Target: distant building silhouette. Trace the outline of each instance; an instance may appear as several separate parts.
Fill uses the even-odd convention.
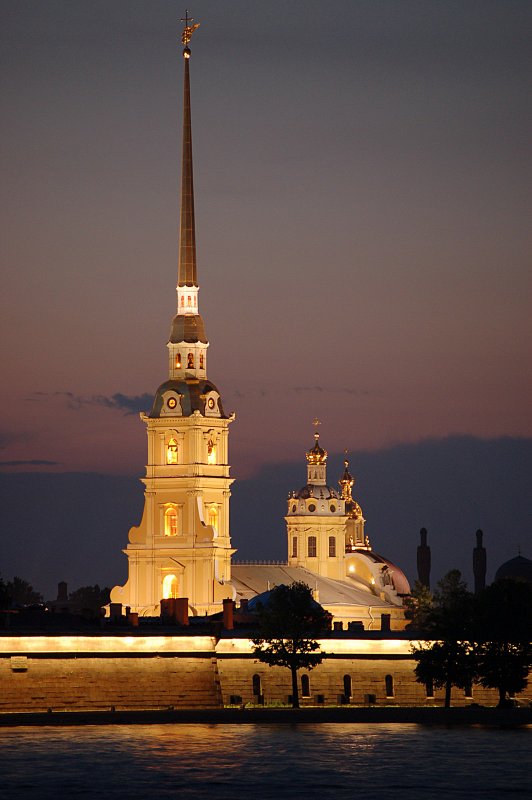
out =
[[[486,587],[486,550],[483,546],[482,540],[483,538],[483,531],[479,528],[476,533],[477,544],[473,551],[474,590],[476,594],[480,593]]]
[[[420,531],[420,544],[417,549],[417,564],[418,578],[419,582],[429,588],[430,587],[431,554],[430,546],[427,545],[427,529],[423,527]]]

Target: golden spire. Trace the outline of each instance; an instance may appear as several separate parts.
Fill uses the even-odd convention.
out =
[[[344,461],[344,472],[342,476],[339,481],[338,481],[341,487],[342,493],[342,498],[349,502],[353,502],[352,493],[352,487],[355,481],[353,477],[350,473],[348,469],[349,466],[348,453],[347,449],[343,451],[345,456]]]
[[[188,45],[194,31],[198,28],[200,24],[192,25],[193,20],[188,15],[188,9],[181,21],[185,23],[182,35],[182,42],[185,46],[183,53],[185,61],[183,105],[183,141],[180,228],[179,262],[178,271],[178,286],[197,286],[194,196],[193,181],[192,146],[189,70],[190,51]]]

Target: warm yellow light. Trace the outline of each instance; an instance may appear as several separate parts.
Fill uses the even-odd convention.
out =
[[[164,517],[164,532],[166,536],[173,536],[177,535],[177,526],[178,518],[177,511],[175,507],[170,507],[166,509]]]
[[[208,513],[209,523],[212,527],[217,528],[218,524],[218,508],[216,504],[212,504],[209,509]]]
[[[207,446],[207,464],[216,464],[216,444],[210,439]]]
[[[180,353],[177,353],[175,360],[175,366],[177,369],[181,368],[181,362]]]
[[[167,448],[167,464],[178,464],[178,447],[177,443],[175,439],[171,438],[168,443]]]
[[[354,573],[355,571],[355,565],[351,564],[349,566],[349,571],[350,573]]]
[[[172,574],[164,576],[166,577],[163,580],[163,599],[176,598],[179,596],[178,589],[178,580],[176,576]]]

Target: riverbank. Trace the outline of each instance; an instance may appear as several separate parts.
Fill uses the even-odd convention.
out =
[[[532,708],[518,708],[504,709],[481,707],[459,707],[450,709],[426,707],[349,707],[307,708],[302,709],[280,708],[224,708],[216,709],[186,708],[174,710],[111,711],[56,711],[44,713],[0,713],[0,727],[35,726],[129,725],[148,724],[267,724],[374,723],[378,724],[387,723],[433,725],[476,725],[498,727],[532,726]]]

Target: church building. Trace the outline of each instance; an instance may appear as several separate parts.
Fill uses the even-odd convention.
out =
[[[280,584],[303,580],[337,623],[360,622],[366,629],[404,628],[402,597],[410,591],[407,579],[398,567],[372,551],[360,505],[352,497],[353,480],[347,459],[337,489],[327,483],[327,452],[321,447],[317,431],[313,447],[306,453],[307,483],[300,489],[289,493],[287,512],[287,560],[285,564],[231,564],[235,551],[231,545],[229,520],[230,476],[228,437],[234,414],[225,413],[220,392],[207,375],[207,350],[209,345],[199,307],[199,288],[196,259],[189,66],[191,53],[188,44],[197,25],[187,24],[183,32],[184,84],[182,174],[179,253],[176,314],[172,320],[168,348],[168,379],[157,388],[151,410],[141,416],[148,433],[148,461],[146,469],[144,510],[140,526],[131,528],[125,553],[129,563],[127,584],[113,588],[110,602],[122,604],[142,616],[159,615],[161,599],[187,598],[189,614],[199,616],[220,612],[224,598],[242,602]]]

